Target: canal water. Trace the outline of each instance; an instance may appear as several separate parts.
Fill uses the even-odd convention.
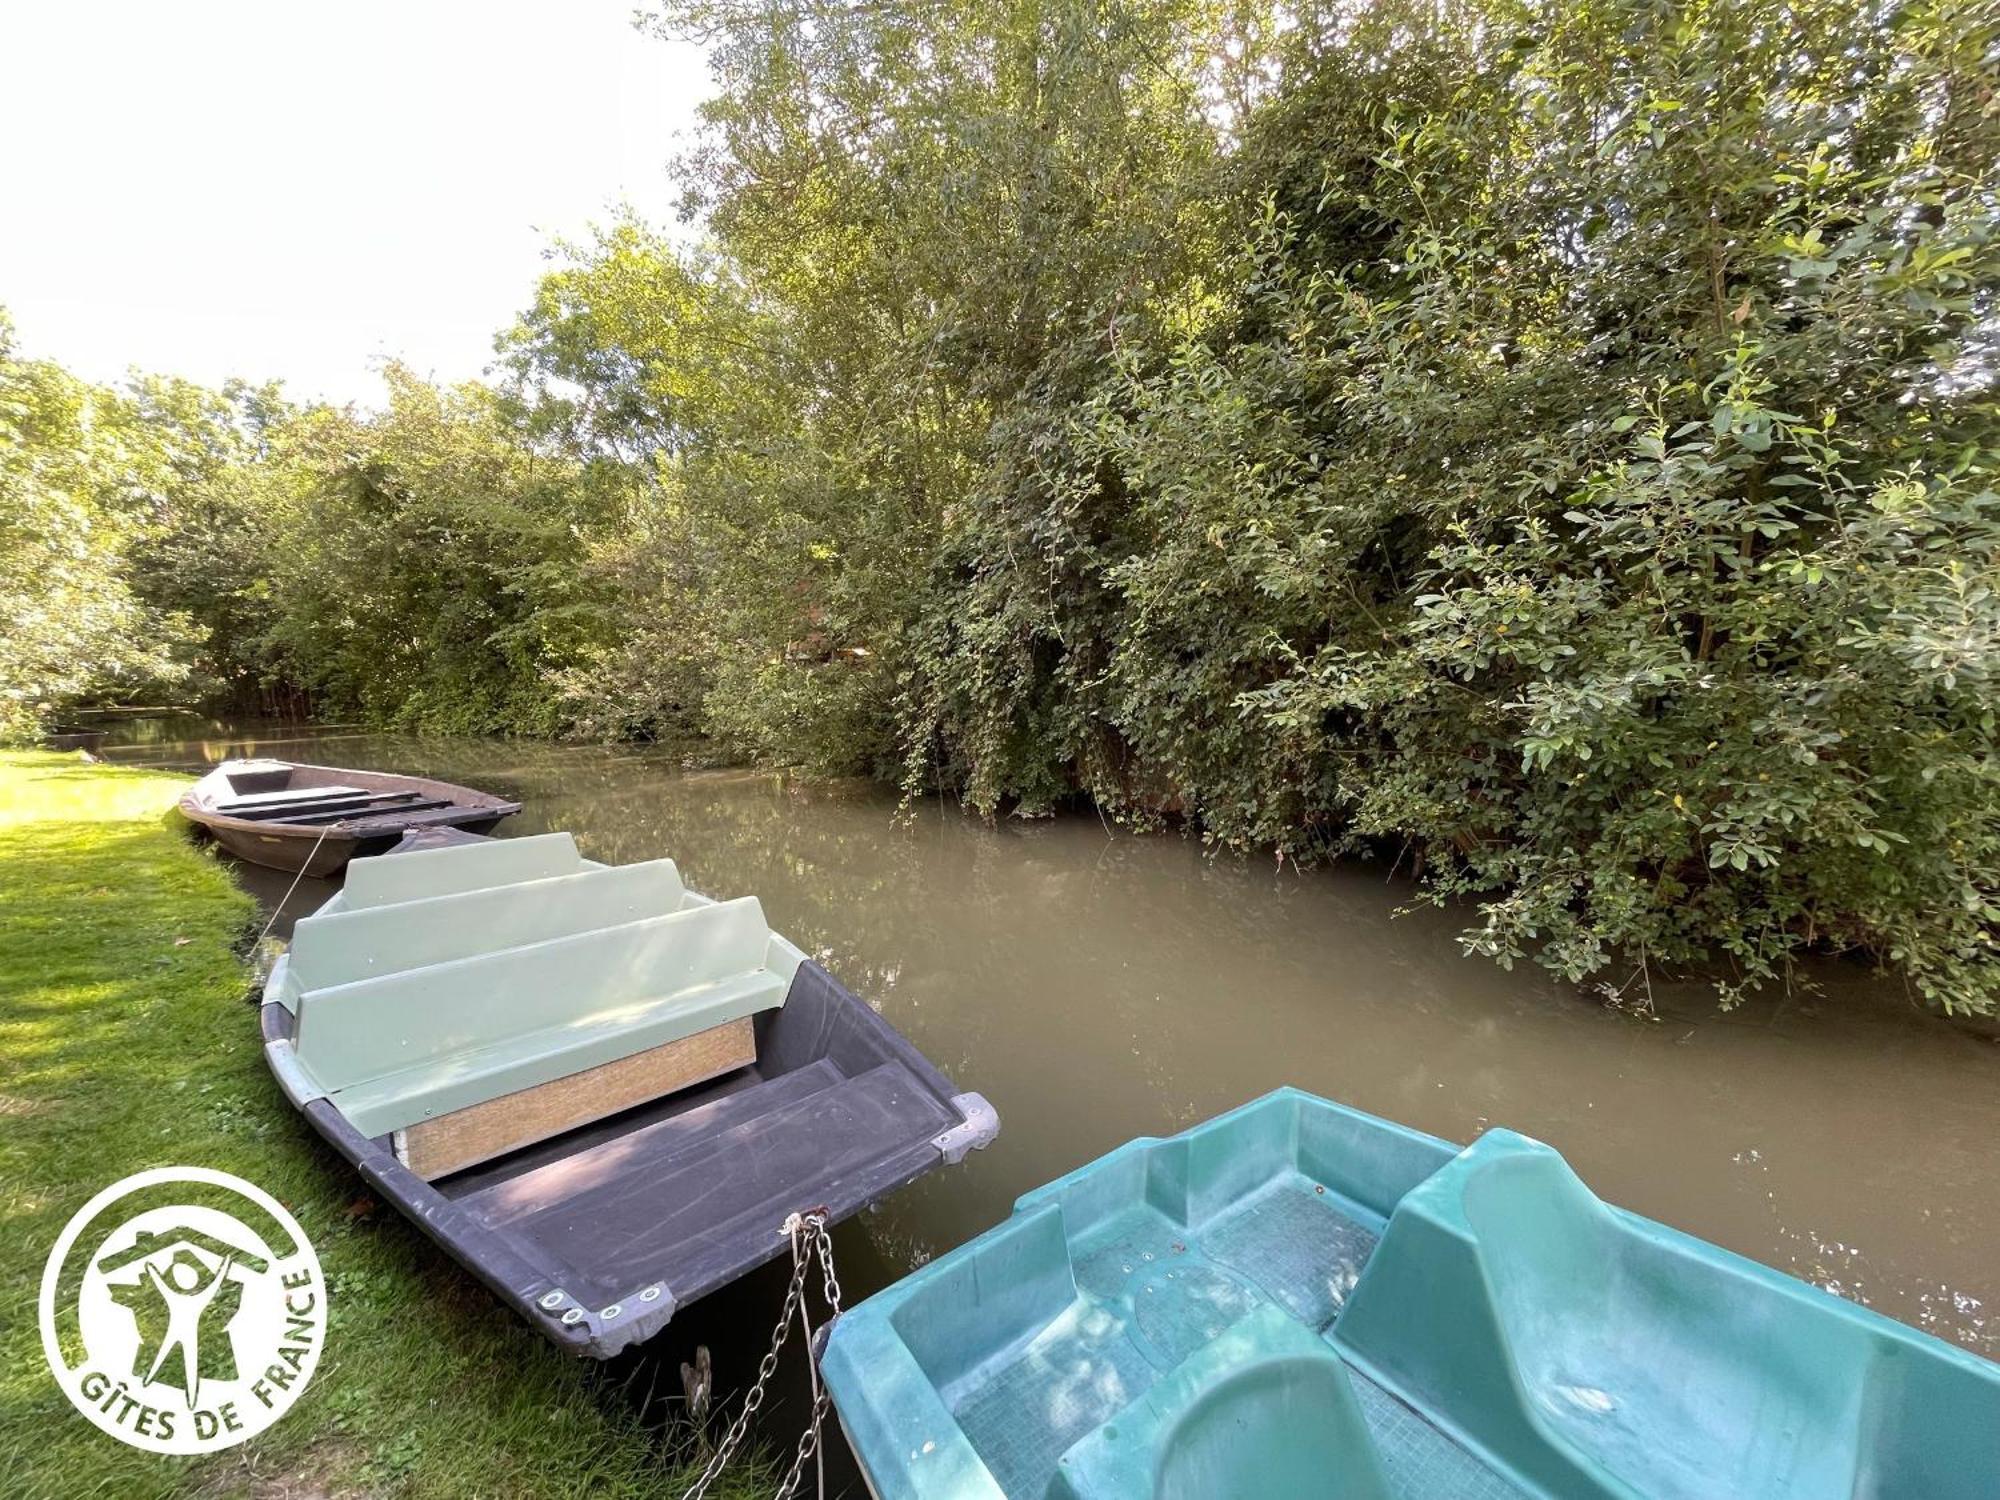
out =
[[[1293,1084],[1462,1143],[1500,1123],[1554,1144],[1600,1194],[1987,1355],[2000,1358],[2000,1198],[1990,1156],[2000,1136],[2000,1047],[1991,1036],[1915,1013],[1898,985],[1857,963],[1811,966],[1812,988],[1722,1013],[1701,984],[1655,986],[1658,1020],[1623,1015],[1527,966],[1509,973],[1460,952],[1462,914],[1408,906],[1411,886],[1368,864],[1300,873],[1265,860],[1213,859],[1179,836],[1134,836],[1087,816],[987,824],[934,801],[901,811],[893,797],[866,784],[806,784],[752,772],[684,772],[663,752],[153,718],[120,724],[105,758],[193,771],[232,755],[256,754],[442,777],[514,797],[527,806],[502,832],[572,831],[587,857],[615,864],[671,856],[690,886],[720,897],[757,894],[770,921],[872,1003],[959,1084],[987,1095],[1003,1120],[999,1141],[957,1169],[939,1170],[844,1229],[837,1239],[846,1296],[854,1301],[1005,1217],[1016,1195],[1137,1135],[1174,1132],[1280,1085]],[[619,1380],[632,1389],[679,1393],[678,1363],[701,1341],[715,1352],[718,1392],[743,1388],[766,1344],[785,1278],[773,1268],[686,1311]],[[314,909],[332,887],[305,881],[280,919]],[[244,880],[272,903],[290,879],[243,868]]]

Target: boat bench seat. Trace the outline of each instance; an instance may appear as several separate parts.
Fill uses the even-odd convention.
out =
[[[1420,1407],[1435,1410],[1546,1493],[1698,1500],[1727,1493],[1793,1500],[1852,1495],[1969,1496],[1966,1476],[1991,1472],[2000,1444],[1991,1423],[1993,1388],[1968,1359],[1912,1357],[1906,1335],[1824,1291],[1729,1256],[1676,1231],[1602,1202],[1550,1146],[1495,1128],[1401,1201],[1333,1331],[1336,1348]]]
[[[249,793],[216,800],[216,811],[237,815],[263,808],[283,808],[302,802],[361,798],[371,794],[361,788],[340,784],[330,784]]]
[[[407,791],[365,795],[360,798],[327,803],[302,804],[297,810],[274,814],[257,812],[249,820],[281,827],[355,822],[387,816],[402,818],[414,813],[461,806],[446,797],[423,797]]]
[[[577,872],[587,868],[570,833],[552,833],[410,852],[357,860],[350,865],[338,900],[343,911],[419,900]]]
[[[298,920],[285,956],[281,982],[267,996],[294,1010],[302,993],[470,957],[493,950],[497,933],[508,946],[519,946],[612,927],[676,911],[704,899],[689,896],[672,860],[661,860],[633,865],[590,869],[424,899],[325,912]],[[358,872],[375,861],[363,860],[350,867]]]
[[[264,758],[226,762],[222,770],[232,792],[242,795],[282,790],[288,786],[294,773],[294,766],[286,761]]]
[[[790,975],[774,963],[773,937],[755,897],[700,905],[603,928],[303,991],[296,1000],[295,1062],[360,1132],[371,1137],[398,1132],[689,1038],[782,1004]],[[411,865],[462,852],[449,849],[400,855],[369,864]]]
[[[391,808],[425,800],[420,792],[408,789],[373,790],[342,789],[298,794],[280,793],[265,797],[217,802],[212,809],[218,814],[249,821],[277,821],[338,809]]]

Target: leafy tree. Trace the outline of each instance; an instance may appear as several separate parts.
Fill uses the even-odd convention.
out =
[[[0,740],[31,736],[58,708],[87,698],[125,692],[185,675],[175,655],[198,631],[186,615],[150,609],[134,592],[127,575],[128,552],[150,522],[147,472],[160,461],[153,434],[131,404],[116,393],[81,382],[52,363],[18,356],[10,323],[0,311]]]
[[[440,390],[394,364],[386,371],[390,404],[370,417],[325,407],[303,409],[275,431],[259,498],[270,527],[265,584],[275,608],[262,643],[271,660],[332,708],[391,722],[459,732],[555,732],[563,723],[544,682],[608,626],[581,570],[582,535],[601,519],[597,491],[579,480],[577,465],[528,441],[507,403],[483,385]]]
[[[1952,1009],[1992,1009],[1997,811],[1986,678],[1994,652],[1994,116],[1981,72],[1993,35],[1970,11],[1772,4],[1689,11],[1614,3],[1374,12],[1294,39],[1276,98],[1250,122],[1243,201],[1257,203],[1229,302],[1187,336],[1151,334],[1048,442],[1042,480],[1072,576],[1045,605],[1003,517],[971,555],[982,610],[951,613],[929,723],[971,750],[970,795],[990,808],[1012,793],[1038,803],[1076,777],[1103,803],[1191,811],[1212,837],[1302,854],[1380,841],[1417,859],[1434,897],[1480,901],[1469,945],[1506,963],[1528,951],[1569,977],[1724,952],[1739,984],[1771,977],[1804,944],[1860,945],[1895,958],[1929,998]]]
[[[919,669],[910,632],[932,595],[936,559],[987,464],[993,430],[1051,361],[1066,367],[1069,339],[1104,327],[1209,246],[1209,224],[1193,210],[1217,141],[1201,107],[1214,15],[1200,6],[948,5],[861,10],[809,0],[754,7],[703,1],[661,7],[659,26],[703,35],[725,90],[705,107],[706,142],[683,166],[690,210],[705,217],[719,257],[718,281],[736,287],[755,324],[720,403],[707,403],[672,484],[678,514],[726,557],[725,616],[706,637],[711,668],[703,718],[710,729],[757,757],[830,770],[890,767],[899,755],[896,704]]]
[[[126,575],[135,594],[153,609],[187,617],[196,629],[177,649],[178,694],[206,701],[253,707],[266,689],[285,686],[266,656],[264,637],[277,615],[270,588],[273,511],[265,497],[274,472],[268,464],[271,435],[291,414],[277,386],[232,382],[219,393],[180,379],[135,375],[121,394],[134,425],[148,435],[143,461],[135,454],[132,475],[144,487],[146,523],[132,541]]]
[[[1992,717],[2000,402],[2000,131],[1992,9],[1951,0],[1759,0],[1667,7],[1650,0],[1386,0],[1308,5],[660,0],[646,24],[706,41],[719,89],[681,172],[694,241],[623,219],[561,254],[501,343],[502,380],[443,391],[394,369],[381,412],[287,407],[274,391],[144,381],[107,393],[10,354],[1,368],[0,685],[13,713],[181,670],[203,690],[291,681],[333,710],[460,731],[676,736],[701,753],[952,788],[981,812],[1043,813],[1069,800],[1288,859],[1380,854],[1468,913],[1467,946],[1504,963],[1533,958],[1636,1004],[1653,969],[1721,959],[1725,1001],[1817,946],[1884,957],[1932,1004],[1989,1013],[2000,998],[2000,810]]]

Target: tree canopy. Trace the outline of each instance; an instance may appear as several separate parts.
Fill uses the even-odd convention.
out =
[[[481,385],[442,391],[395,370],[384,409],[360,414],[154,382],[102,393],[10,353],[0,368],[0,614],[11,624],[0,683],[15,714],[179,672],[200,685],[287,682],[332,710],[466,731],[672,737],[702,753],[952,790],[982,813],[1040,814],[1070,802],[1286,859],[1381,856],[1469,912],[1468,947],[1629,995],[1652,968],[1719,961],[1725,1000],[1817,947],[1876,954],[1935,1006],[1989,1013],[2000,998],[2000,794],[1994,756],[2000,317],[2000,32],[1981,4],[1492,0],[1310,4],[663,0],[644,23],[707,42],[717,90],[680,174],[692,235],[621,220],[559,253]]]

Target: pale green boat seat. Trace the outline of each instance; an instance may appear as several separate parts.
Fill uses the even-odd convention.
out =
[[[355,910],[576,873],[586,867],[571,835],[565,832],[493,840],[352,861],[348,868],[342,894],[342,909]]]
[[[1334,1329],[1335,1345],[1365,1372],[1419,1407],[1444,1413],[1460,1432],[1543,1493],[1700,1500],[1729,1494],[1793,1500],[1809,1497],[1941,1497],[2000,1493],[2000,1392],[1994,1368],[1845,1301],[1599,1200],[1551,1147],[1497,1128],[1401,1201]]]
[[[510,948],[612,927],[708,902],[686,891],[673,861],[661,860],[626,866],[584,868],[576,872],[421,899],[339,909],[300,919],[265,997],[294,1010],[302,993],[487,953],[499,946]],[[375,861],[359,860],[349,868],[359,873]]]
[[[294,1056],[299,1070],[365,1135],[372,1137],[623,1058],[783,1004],[790,974],[769,967],[774,942],[757,899],[746,896],[579,934],[305,992],[298,998]]]

